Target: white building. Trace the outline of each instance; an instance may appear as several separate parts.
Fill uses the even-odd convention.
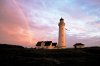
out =
[[[84,44],[80,43],[77,43],[73,45],[75,49],[76,48],[84,48]]]
[[[37,41],[36,48],[37,49],[55,49],[57,44],[58,43],[52,43],[52,41],[39,41],[38,43]]]

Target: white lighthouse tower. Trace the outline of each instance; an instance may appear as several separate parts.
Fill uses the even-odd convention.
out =
[[[66,48],[65,35],[65,25],[64,20],[65,19],[61,18],[59,24],[58,23],[59,29],[59,33],[58,44],[58,48],[62,48],[60,49]]]

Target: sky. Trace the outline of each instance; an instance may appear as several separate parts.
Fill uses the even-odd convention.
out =
[[[39,41],[51,41],[59,43],[58,42],[58,31],[59,27],[58,26],[59,20],[61,17],[63,18],[66,25],[64,26],[69,30],[66,30],[66,46],[69,47],[74,47],[72,46],[76,43],[81,43],[85,44],[86,48],[88,46],[100,46],[100,0],[0,0],[0,41],[1,45],[3,43],[9,44],[20,45],[26,47],[35,47],[35,44]]]

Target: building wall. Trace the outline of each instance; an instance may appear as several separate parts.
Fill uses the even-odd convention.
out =
[[[50,46],[45,46],[45,49],[53,49],[55,47],[53,47],[51,42]]]
[[[84,46],[78,45],[80,46],[76,46],[76,48],[84,48]]]
[[[45,45],[44,47],[45,43],[43,41],[41,44],[41,48],[45,48]]]
[[[52,47],[52,42],[49,47],[49,49],[53,49],[54,47],[53,45]]]

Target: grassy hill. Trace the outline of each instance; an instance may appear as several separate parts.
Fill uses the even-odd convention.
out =
[[[2,46],[0,43],[0,66],[5,66],[5,65],[9,66],[22,65],[32,65],[37,66],[35,65],[44,66],[54,66],[58,65],[65,66],[86,66],[97,65],[99,66],[100,65],[99,61],[100,63],[100,47],[91,47],[80,49],[69,48],[67,49],[39,49],[25,48],[20,46],[12,45],[3,44]]]

